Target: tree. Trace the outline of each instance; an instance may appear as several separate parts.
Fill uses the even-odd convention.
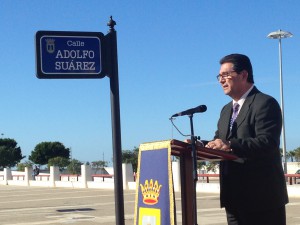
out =
[[[202,161],[203,162],[198,161],[197,164],[197,169],[201,170],[202,169],[206,166],[206,162]]]
[[[29,160],[30,160],[36,164],[38,164],[43,165],[48,164],[48,160],[52,158],[58,157],[62,157],[68,159],[70,158],[70,149],[65,147],[62,143],[58,142],[42,142],[38,144],[37,144],[34,150],[32,151],[30,157],[29,155]]]
[[[95,171],[96,174],[100,169],[102,169],[107,166],[108,163],[105,161],[98,160],[100,161],[96,161],[92,162],[91,166]]]
[[[131,163],[133,168],[134,173],[135,172],[137,171],[138,159],[139,148],[135,147],[134,148],[133,150],[123,150],[122,153],[122,163]]]
[[[0,169],[2,169],[6,167],[13,167],[22,160],[22,159],[26,157],[22,155],[20,147],[17,147],[17,142],[13,139],[7,138],[3,138],[5,139],[0,139]]]
[[[296,156],[296,151],[294,150],[290,151],[288,151],[287,154],[287,158],[290,158],[292,163],[293,161],[294,163],[295,154]]]
[[[295,161],[299,162],[300,160],[300,147],[299,147],[293,151],[295,151],[295,155],[294,158],[295,156]]]
[[[17,171],[24,171],[25,169],[25,167],[31,168],[33,166],[33,162],[26,160],[28,161],[26,161],[23,163],[18,163],[17,166]]]
[[[206,166],[207,172],[212,171],[213,173],[217,173],[216,172],[219,166],[219,163],[214,161],[210,161]]]
[[[67,167],[68,172],[70,172],[72,174],[80,174],[81,172],[81,168],[82,162],[80,162],[80,161],[76,159],[72,159]]]
[[[50,166],[58,166],[60,171],[61,172],[62,172],[64,168],[68,166],[70,164],[70,160],[64,157],[56,157],[54,158],[50,158],[48,161],[48,168],[50,168]]]

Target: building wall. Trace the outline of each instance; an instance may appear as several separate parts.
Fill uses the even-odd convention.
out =
[[[300,170],[300,162],[287,162],[287,173],[290,174],[294,174],[299,168]]]

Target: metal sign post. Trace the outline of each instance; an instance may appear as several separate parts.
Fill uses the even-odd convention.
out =
[[[119,91],[118,69],[117,46],[117,39],[116,32],[114,28],[116,22],[110,16],[110,21],[108,22],[109,30],[108,34],[106,35],[108,48],[107,54],[109,63],[108,71],[110,79],[110,86],[111,106],[112,126],[113,148],[114,179],[115,185],[115,190],[114,188],[115,196],[115,203],[116,225],[125,225],[124,210],[123,182],[122,171],[122,159],[121,136],[120,114]]]

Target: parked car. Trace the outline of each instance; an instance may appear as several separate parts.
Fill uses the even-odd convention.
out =
[[[300,169],[298,169],[295,174],[300,174]]]

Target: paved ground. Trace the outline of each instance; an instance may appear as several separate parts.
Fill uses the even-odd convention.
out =
[[[113,190],[85,189],[55,188],[41,188],[29,187],[7,186],[0,186],[0,225],[59,225],[70,224],[83,225],[96,224],[115,225],[114,194]],[[219,199],[218,194],[209,194],[197,193],[198,217],[198,225],[226,225],[224,210],[219,208]],[[287,225],[300,225],[300,198],[292,198],[287,208]],[[124,191],[125,209],[125,213],[126,225],[133,225],[134,209],[135,191]],[[179,221],[181,216],[179,195],[178,192],[176,196],[177,212],[177,216]],[[178,221],[179,225],[182,223]]]

